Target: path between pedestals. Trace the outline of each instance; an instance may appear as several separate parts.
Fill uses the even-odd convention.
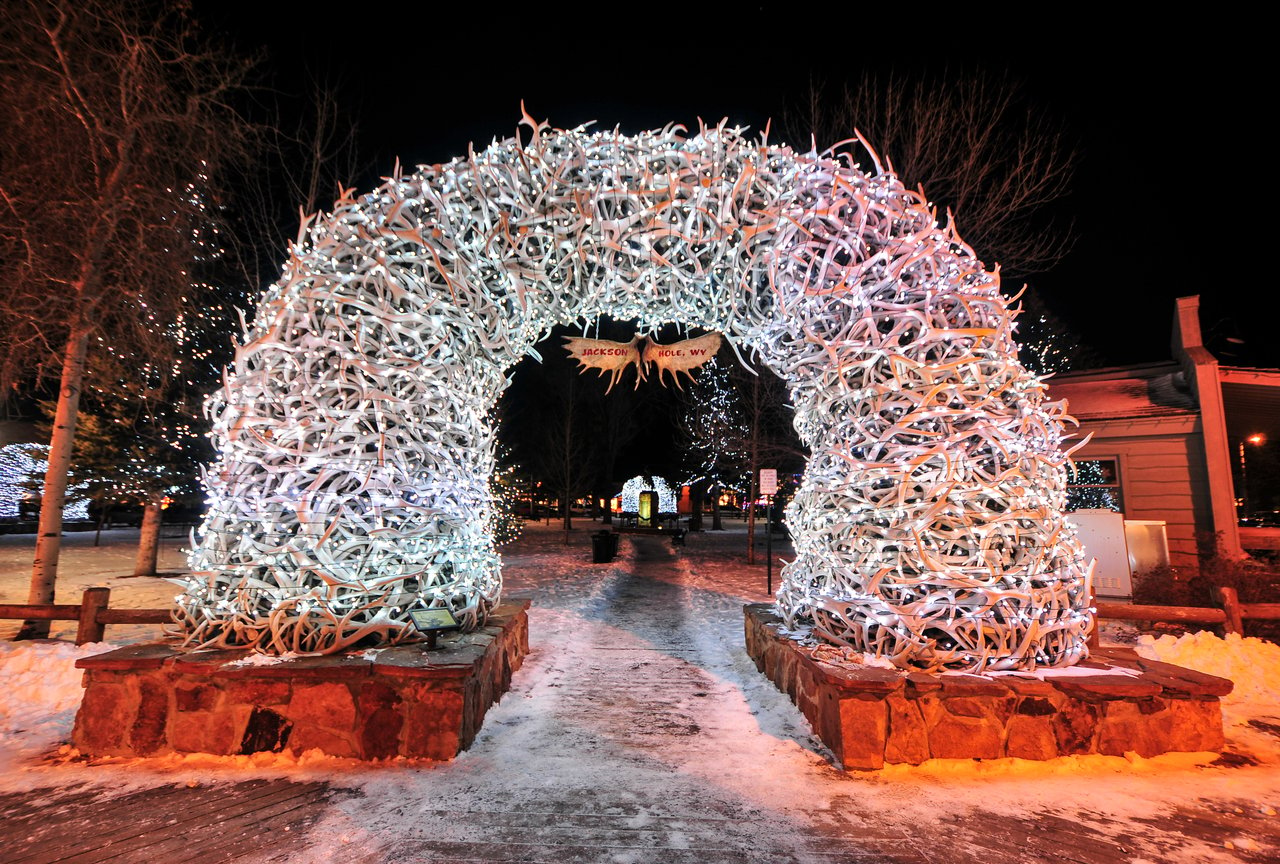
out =
[[[255,780],[186,789],[169,783],[141,798],[50,790],[0,801],[0,862],[91,861],[510,862],[614,862],[644,864],[715,864],[719,862],[996,862],[1269,861],[1280,847],[1280,822],[1259,814],[1256,804],[1219,794],[1140,816],[1113,813],[1083,792],[1092,782],[1125,783],[1121,777],[1022,780],[1015,790],[1034,789],[1055,806],[1028,805],[1003,813],[1010,792],[998,782],[957,787],[913,777],[843,774],[829,765],[798,712],[753,667],[742,646],[742,598],[698,572],[696,551],[675,551],[661,538],[630,537],[628,555],[615,566],[588,566],[539,583],[531,613],[531,654],[469,751],[450,764],[366,767],[337,762],[307,783]],[[1251,837],[1257,849],[1240,849],[1239,837]],[[75,857],[44,855],[43,851],[78,851]],[[508,573],[515,594],[520,590],[518,573]]]

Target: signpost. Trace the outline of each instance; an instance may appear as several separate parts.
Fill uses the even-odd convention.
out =
[[[768,497],[766,523],[767,593],[772,594],[772,505],[773,497],[777,491],[777,469],[760,469],[759,487],[760,493]],[[755,506],[754,501],[751,506]]]

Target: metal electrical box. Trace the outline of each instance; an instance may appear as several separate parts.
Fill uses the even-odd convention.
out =
[[[1168,567],[1170,560],[1165,520],[1136,520],[1126,519],[1124,523],[1130,573],[1135,574],[1145,573],[1158,567]]]
[[[1169,563],[1166,522],[1157,520],[1125,520],[1123,514],[1109,510],[1079,510],[1068,514],[1068,520],[1075,524],[1087,557],[1097,559],[1094,575],[1094,590],[1097,597],[1109,601],[1130,601],[1133,595],[1132,576]]]
[[[1096,559],[1093,581],[1094,591],[1099,598],[1110,600],[1126,600],[1132,598],[1132,585],[1123,514],[1109,510],[1100,509],[1096,510],[1079,510],[1067,514],[1068,520],[1076,525],[1079,538],[1085,550],[1086,558]]]

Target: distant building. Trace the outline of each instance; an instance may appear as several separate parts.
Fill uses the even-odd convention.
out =
[[[1280,371],[1221,366],[1201,341],[1198,296],[1176,300],[1171,361],[1060,374],[1048,379],[1050,398],[1068,401],[1068,412],[1080,421],[1080,436],[1093,435],[1074,455],[1079,470],[1070,497],[1075,507],[1115,510],[1127,520],[1164,521],[1171,564],[1194,564],[1198,555],[1212,552],[1216,543],[1227,556],[1242,555],[1236,485],[1243,444],[1252,434],[1280,435]]]

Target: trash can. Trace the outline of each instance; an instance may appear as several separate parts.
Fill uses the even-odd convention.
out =
[[[616,541],[611,538],[612,532],[606,530],[597,532],[592,535],[592,563],[610,563],[613,559]]]
[[[610,561],[618,554],[619,546],[619,534],[612,531],[607,532],[610,543],[609,549]]]

